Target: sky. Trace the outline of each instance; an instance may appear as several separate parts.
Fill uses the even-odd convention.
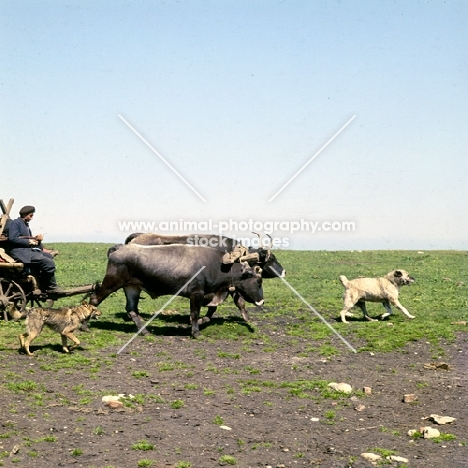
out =
[[[251,229],[273,236],[279,248],[313,250],[396,249],[468,249],[466,202],[468,198],[468,4],[464,1],[290,1],[241,0],[119,1],[5,1],[0,2],[0,199],[15,199],[11,217],[16,218],[23,204],[37,207],[31,229],[50,242],[122,242],[131,232],[149,230],[170,234],[194,232],[174,228],[178,222],[196,223],[197,232],[221,233],[236,238],[251,236]]]

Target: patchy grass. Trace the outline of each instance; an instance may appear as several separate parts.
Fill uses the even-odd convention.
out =
[[[138,461],[137,466],[140,468],[146,467],[150,467],[153,466],[154,462],[153,460],[147,459],[143,459]]]
[[[213,423],[219,426],[223,425],[224,423],[223,418],[220,416],[218,415],[217,414],[213,420]]]
[[[237,459],[236,461],[235,457],[228,455],[224,455],[219,458],[219,463],[221,464],[232,465],[236,465],[237,463]]]
[[[142,440],[132,445],[132,450],[149,451],[154,450],[154,445],[149,443],[146,440]]]
[[[179,409],[185,406],[185,404],[184,400],[181,399],[177,399],[170,403],[170,407],[173,409]]]

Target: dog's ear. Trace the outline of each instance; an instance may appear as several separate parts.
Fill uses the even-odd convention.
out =
[[[402,277],[403,275],[401,271],[400,270],[396,270],[394,273],[394,276],[397,277]]]

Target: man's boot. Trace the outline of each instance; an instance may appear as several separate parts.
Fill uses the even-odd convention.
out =
[[[64,290],[63,290],[57,286],[56,277],[55,279],[55,274],[49,275],[51,274],[44,274],[43,273],[42,278],[44,285],[44,289],[42,290],[45,290],[47,294],[60,294],[64,292]]]

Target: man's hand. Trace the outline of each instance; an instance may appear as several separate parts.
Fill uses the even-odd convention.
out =
[[[38,234],[33,238],[39,242],[41,242],[42,241],[44,237],[43,234]]]
[[[29,239],[29,245],[32,246],[37,246],[39,242],[35,239]]]

